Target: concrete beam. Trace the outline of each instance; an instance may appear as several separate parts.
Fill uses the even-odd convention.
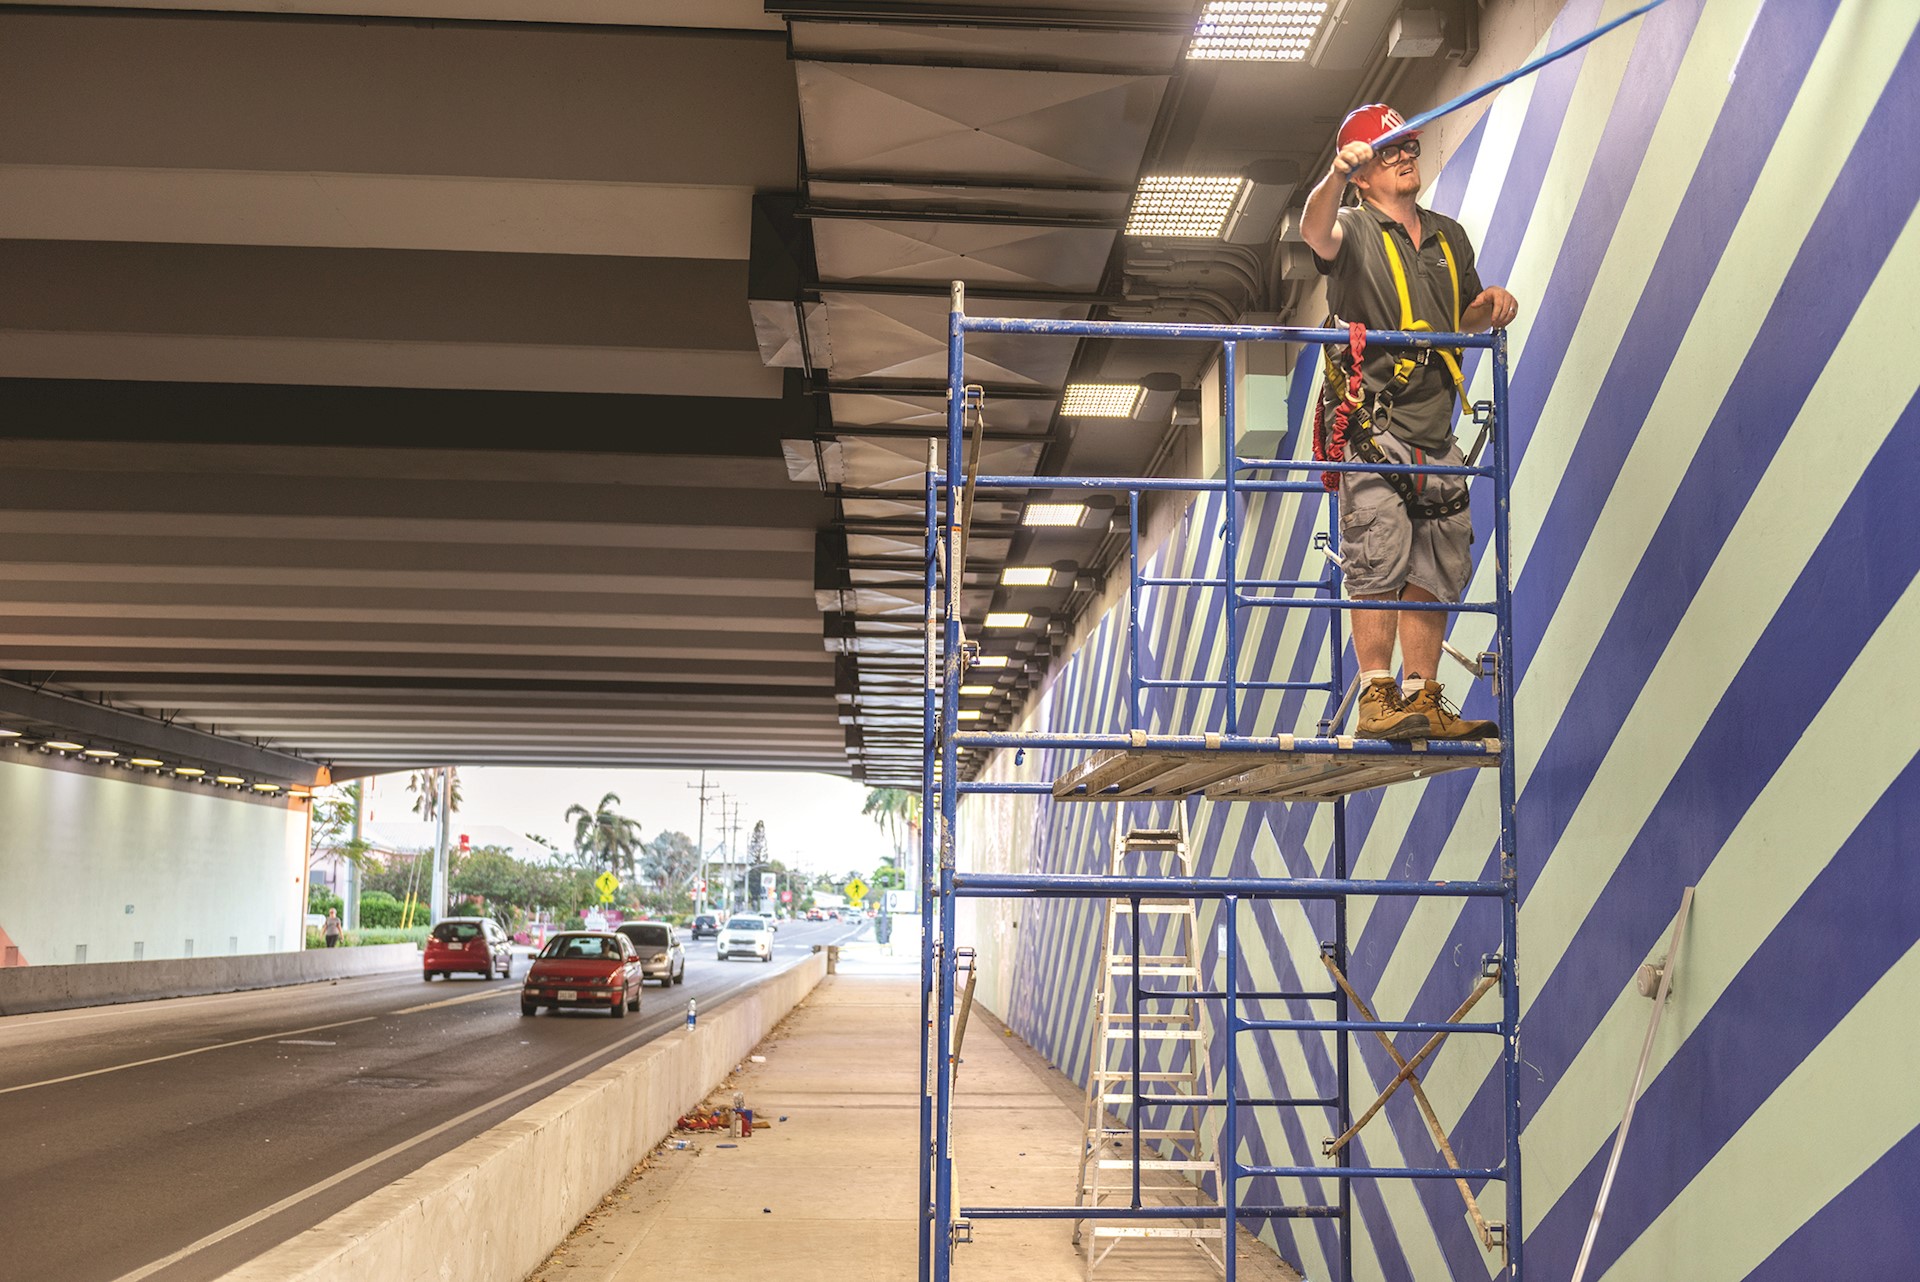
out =
[[[16,727],[44,727],[86,741],[110,743],[125,749],[146,749],[175,764],[188,762],[229,769],[253,779],[310,785],[323,781],[324,766],[303,757],[169,723],[155,718],[0,680],[0,716]]]

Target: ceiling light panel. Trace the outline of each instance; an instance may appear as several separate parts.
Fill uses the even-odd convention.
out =
[[[982,655],[974,658],[968,666],[983,668],[1005,668],[1008,664],[1008,656],[1000,655],[989,656]]]
[[[987,628],[1024,628],[1031,622],[1031,613],[1018,611],[1004,611],[1002,612],[991,612],[986,615],[983,626]]]
[[[1018,587],[1045,587],[1051,584],[1054,572],[1050,566],[1009,566],[1002,569],[1000,580],[1001,586]]]
[[[1061,414],[1072,417],[1134,418],[1144,395],[1144,388],[1138,384],[1075,383],[1067,385],[1061,403]]]
[[[1081,524],[1088,507],[1082,503],[1029,503],[1022,512],[1022,523],[1027,526],[1040,527],[1075,527]]]
[[[1304,61],[1329,7],[1327,0],[1209,0],[1198,22],[1188,50],[1189,59],[1252,61]]]
[[[1143,177],[1135,194],[1125,231],[1126,235],[1201,238],[1218,238],[1245,181],[1241,176],[1171,175]]]

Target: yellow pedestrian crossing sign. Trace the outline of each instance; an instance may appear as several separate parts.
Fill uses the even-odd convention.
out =
[[[594,884],[601,894],[601,903],[611,903],[619,882],[611,871],[607,871],[600,874]]]
[[[845,885],[845,895],[854,906],[858,907],[867,895],[869,888],[866,883],[855,877]]]

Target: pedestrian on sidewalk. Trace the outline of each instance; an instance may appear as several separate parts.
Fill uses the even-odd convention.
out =
[[[338,946],[343,932],[343,924],[335,909],[329,908],[322,930],[326,948],[332,948]]]

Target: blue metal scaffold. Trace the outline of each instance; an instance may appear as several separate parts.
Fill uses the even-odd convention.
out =
[[[1240,457],[1235,384],[1240,343],[1346,344],[1347,330],[970,317],[960,283],[954,283],[949,324],[947,437],[944,463],[930,453],[927,477],[923,782],[923,991],[920,1279],[948,1282],[956,1250],[982,1221],[1088,1219],[1086,1206],[956,1206],[952,1132],[957,988],[956,905],[958,898],[1097,899],[1169,896],[1217,901],[1224,943],[1222,987],[1197,994],[1217,1004],[1214,1035],[1222,1040],[1218,1092],[1205,1101],[1220,1110],[1218,1206],[1142,1206],[1139,1191],[1139,1118],[1154,1101],[1134,1075],[1131,1111],[1136,1139],[1132,1205],[1103,1208],[1098,1218],[1117,1222],[1223,1219],[1226,1282],[1234,1282],[1237,1220],[1324,1219],[1338,1226],[1340,1282],[1352,1282],[1352,1186],[1363,1179],[1447,1180],[1458,1184],[1487,1249],[1503,1251],[1507,1282],[1523,1279],[1518,1029],[1516,812],[1513,755],[1513,642],[1510,586],[1508,373],[1505,335],[1370,331],[1366,341],[1391,347],[1476,348],[1489,352],[1493,401],[1474,412],[1490,429],[1491,457],[1484,466],[1401,466]],[[958,718],[959,687],[975,645],[962,634],[964,547],[972,495],[1077,490],[1125,495],[1130,540],[1126,731],[1118,733],[964,731]],[[1206,343],[1219,349],[1221,474],[1215,478],[968,475],[965,430],[973,394],[964,377],[969,332]],[[1044,794],[1059,802],[1294,800],[1332,804],[1332,846],[1327,876],[1306,878],[977,873],[956,867],[960,799],[994,792]],[[1255,495],[1325,496],[1316,472],[1452,474],[1492,483],[1493,600],[1451,604],[1354,601],[1342,597],[1337,553],[1322,579],[1264,579],[1241,574],[1243,502]],[[1493,617],[1492,670],[1498,740],[1386,742],[1339,734],[1348,691],[1342,611],[1379,608],[1451,610]],[[1347,900],[1364,896],[1483,898],[1501,901],[1500,949],[1486,958],[1474,996],[1447,1021],[1379,1020],[1347,982]],[[1499,878],[1475,881],[1367,879],[1351,877],[1345,796],[1362,789],[1473,767],[1498,770],[1500,830]],[[1500,1038],[1504,1141],[1499,1165],[1462,1168],[1428,1107],[1415,1072],[1444,1037],[1457,1034]],[[1287,899],[1329,903],[1333,936],[1322,945],[1332,988],[1279,993],[1250,988],[1240,949],[1240,914],[1248,905]],[[1146,677],[1140,652],[1142,588],[1212,591],[1223,601],[1224,659],[1218,677]],[[1223,552],[1219,577],[1158,577],[1142,573],[1141,496],[1161,491],[1221,496]],[[1259,609],[1330,610],[1326,680],[1274,681],[1241,677],[1245,617]],[[1278,1034],[1333,1034],[1334,1098],[1279,1100],[1244,1097],[1243,1037]],[[1334,1165],[1249,1165],[1239,1158],[1249,1109],[1318,1106],[1337,1117]],[[1401,1084],[1418,1097],[1446,1166],[1400,1167],[1355,1164],[1338,1150]],[[1246,734],[1242,695],[1277,690],[1320,692],[1328,710],[1317,737]],[[970,749],[1086,752],[1086,758],[1053,780],[963,780],[960,752]],[[1214,691],[1218,730],[1156,735],[1143,728],[1143,694],[1164,688]],[[1356,1125],[1353,1115],[1350,1040],[1357,1033],[1381,1036],[1400,1073]],[[1239,1186],[1256,1177],[1334,1182],[1339,1196],[1322,1204],[1248,1205]],[[1246,1004],[1273,999],[1325,1003],[1332,1018],[1272,1019],[1243,1014]],[[1469,1187],[1490,1182],[1504,1186],[1505,1222],[1487,1223]],[[1473,1001],[1496,985],[1503,997],[1498,1021],[1464,1022]],[[1428,1035],[1426,1047],[1406,1061],[1381,1034]],[[1337,504],[1327,501],[1324,540],[1337,550]]]

